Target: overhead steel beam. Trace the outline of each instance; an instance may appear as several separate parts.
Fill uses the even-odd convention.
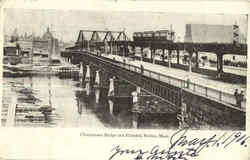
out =
[[[107,33],[105,32],[117,33],[124,32],[122,31],[117,31],[103,30],[81,30],[79,31],[86,32],[95,32],[93,31],[98,32]]]
[[[107,32],[105,35],[104,39],[102,40],[105,41],[114,41],[115,39],[111,32]],[[107,40],[107,38],[109,35],[111,39],[109,40]]]
[[[97,31],[94,31],[92,34],[91,39],[89,40],[94,41],[101,41],[101,39]]]
[[[128,41],[129,39],[125,33],[126,32],[120,32],[116,39],[116,41]],[[121,39],[121,36],[123,36],[123,39]]]

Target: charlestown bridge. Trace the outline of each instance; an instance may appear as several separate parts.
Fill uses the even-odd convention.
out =
[[[132,107],[130,109],[134,116],[133,126],[138,128],[140,118],[149,108],[153,108],[154,112],[164,112],[174,114],[179,123],[179,127],[188,126],[192,128],[200,128],[204,126],[213,126],[221,129],[225,128],[230,129],[245,129],[245,121],[246,97],[241,101],[241,105],[237,104],[234,93],[235,89],[242,88],[242,84],[246,83],[246,76],[242,75],[237,75],[227,72],[223,72],[223,55],[227,54],[242,55],[247,55],[247,45],[238,43],[237,40],[230,43],[206,43],[184,42],[173,42],[174,32],[165,30],[159,31],[137,32],[133,34],[133,41],[128,38],[124,31],[109,31],[87,30],[81,30],[74,47],[68,48],[60,53],[62,57],[75,64],[80,64],[80,77],[81,85],[85,87],[86,95],[90,95],[88,90],[92,85],[95,90],[102,88],[108,89],[109,104],[111,112],[113,112],[114,103],[124,99],[131,101]],[[217,57],[217,70],[209,70],[200,67],[198,55],[203,52],[215,53]],[[188,66],[180,63],[180,53],[188,53]],[[144,56],[144,49],[150,49],[150,57]],[[160,60],[156,58],[159,50],[161,51],[162,58]],[[174,54],[176,57],[176,63],[171,62]],[[90,39],[86,38],[86,34],[91,34]],[[167,50],[167,61],[165,61],[165,56]],[[194,66],[192,60],[195,53]],[[138,57],[138,48],[141,50]],[[153,97],[158,99],[152,102]]]

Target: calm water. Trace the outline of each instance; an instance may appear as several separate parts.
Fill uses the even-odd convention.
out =
[[[107,90],[101,90],[99,103],[96,103],[95,92],[92,88],[91,93],[88,97],[80,86],[78,81],[74,81],[71,79],[60,79],[55,76],[34,76],[36,77],[12,78],[4,78],[3,93],[3,103],[8,103],[8,98],[17,99],[18,107],[33,108],[38,108],[42,106],[51,105],[55,110],[46,118],[39,111],[19,112],[16,113],[15,124],[18,127],[76,127],[99,128],[132,128],[132,113],[130,112],[131,106],[127,101],[123,101],[115,102],[113,112],[111,114],[106,94],[107,96]],[[177,128],[176,122],[173,117],[165,115],[154,114],[149,114],[143,116],[140,120],[140,124],[139,128]],[[20,91],[25,90],[25,89],[32,90],[32,93],[24,93]],[[27,114],[29,117],[30,115],[35,116],[32,118],[27,118]],[[3,113],[4,111],[4,104],[3,106]]]

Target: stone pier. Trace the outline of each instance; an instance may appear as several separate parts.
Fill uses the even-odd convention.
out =
[[[83,81],[83,76],[84,78],[83,73],[83,63],[81,61],[80,66],[79,75],[80,87],[82,87]]]
[[[91,91],[90,84],[90,66],[89,65],[85,66],[87,67],[87,70],[85,76],[85,87],[86,95],[90,95],[90,89]]]
[[[134,91],[131,93],[132,97],[132,101],[133,103],[132,110],[134,110],[132,111],[137,110],[137,108],[138,108],[140,104],[139,103],[141,92],[141,88],[137,86],[136,89],[136,91]],[[134,128],[138,128],[139,124],[140,113],[136,112],[133,112],[132,124],[133,129]]]
[[[95,90],[95,93],[96,103],[99,103],[100,95],[100,79],[99,70],[96,71],[95,82],[94,86]]]

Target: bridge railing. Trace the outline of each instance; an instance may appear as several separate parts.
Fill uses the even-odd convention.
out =
[[[147,69],[143,69],[143,72],[142,69],[140,67],[136,66],[126,63],[114,60],[107,58],[107,60],[115,65],[119,65],[121,67],[125,68],[130,71],[139,73],[147,77],[164,82],[174,86],[177,87],[192,91],[192,92],[197,93],[206,97],[225,103],[235,106],[236,106],[236,99],[234,95],[229,93],[225,92],[215,89],[200,85],[200,84],[195,83],[185,80],[184,80],[169,76],[156,72]],[[246,105],[246,99],[244,99],[242,103],[242,107],[245,107]]]
[[[145,69],[143,75],[160,81],[165,82],[169,84],[177,87],[184,88],[191,91],[199,94],[209,98],[215,99],[222,102],[227,103],[231,105],[236,105],[236,99],[234,95],[229,93],[225,92],[215,89],[200,85],[200,84],[195,83],[184,80],[179,79],[174,77],[163,75],[163,74],[152,71]],[[244,99],[241,105],[245,107],[246,103],[246,99]]]

